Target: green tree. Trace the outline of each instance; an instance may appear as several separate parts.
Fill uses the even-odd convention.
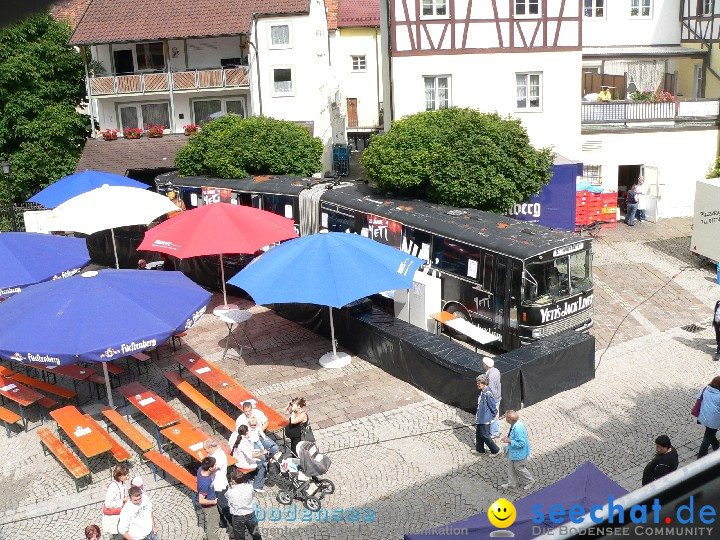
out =
[[[47,14],[37,14],[10,26],[0,28],[0,156],[10,160],[13,197],[16,201],[23,201],[43,187],[74,171],[84,142],[90,131],[90,121],[88,116],[76,111],[86,100],[86,92],[83,62],[80,53],[66,44],[72,32],[66,23],[56,21]]]
[[[321,158],[324,146],[320,139],[311,137],[305,128],[292,122],[280,120],[262,116],[245,118],[235,115],[227,115],[205,124],[199,133],[192,136],[188,144],[177,153],[175,163],[182,175],[196,175],[205,174],[223,178],[243,178],[250,175],[272,174],[309,175],[322,169]]]
[[[502,214],[515,203],[525,200],[549,181],[554,155],[549,148],[537,150],[530,144],[528,135],[519,120],[501,117],[495,113],[487,114],[468,108],[451,108],[437,111],[428,111],[406,117],[394,123],[388,133],[372,137],[370,146],[364,151],[362,162],[370,178],[382,189],[405,195],[413,196],[448,205],[477,208]]]

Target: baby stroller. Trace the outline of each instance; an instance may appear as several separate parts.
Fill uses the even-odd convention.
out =
[[[298,458],[284,459],[280,466],[280,475],[290,480],[291,485],[289,489],[279,491],[276,498],[279,503],[285,505],[290,505],[294,499],[301,500],[306,508],[314,512],[321,509],[321,500],[326,495],[334,493],[335,488],[333,482],[327,479],[322,479],[318,477],[328,471],[331,464],[331,459],[320,452],[314,442],[306,441],[300,441],[297,446]]]

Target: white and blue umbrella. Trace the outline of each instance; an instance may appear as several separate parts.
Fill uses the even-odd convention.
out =
[[[54,208],[66,201],[78,195],[106,185],[130,187],[146,189],[147,185],[130,178],[110,173],[92,170],[87,170],[66,176],[48,186],[30,198],[29,202],[37,203],[49,208]]]
[[[194,283],[180,272],[161,272],[109,269],[98,271],[89,271],[60,281],[40,283],[29,287],[0,305],[0,358],[29,365],[65,365],[83,362],[102,363],[107,384],[109,380],[105,363],[162,344],[175,334],[189,329],[205,311],[211,297],[210,293]]]
[[[332,311],[360,298],[383,291],[412,288],[414,274],[425,261],[394,248],[356,234],[330,232],[312,235],[288,241],[267,251],[227,282],[244,290],[259,304],[282,303],[309,303],[329,306],[333,352],[323,356],[320,362],[324,367],[342,367],[350,362],[349,355],[339,355],[336,349]]]
[[[74,275],[90,262],[85,239],[34,233],[20,233],[9,232],[0,234],[0,298],[11,296],[20,292],[27,286],[49,280],[56,280]]]

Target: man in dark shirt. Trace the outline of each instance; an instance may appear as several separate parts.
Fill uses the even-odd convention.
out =
[[[646,466],[643,472],[642,481],[643,486],[674,471],[678,468],[678,455],[676,450],[672,447],[670,439],[667,435],[661,435],[655,439],[656,447],[656,454],[652,461]]]

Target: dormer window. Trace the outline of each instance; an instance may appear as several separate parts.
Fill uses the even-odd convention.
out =
[[[515,0],[515,16],[535,16],[540,15],[539,0]]]
[[[422,0],[422,13],[423,17],[444,17],[448,15],[447,0]]]

